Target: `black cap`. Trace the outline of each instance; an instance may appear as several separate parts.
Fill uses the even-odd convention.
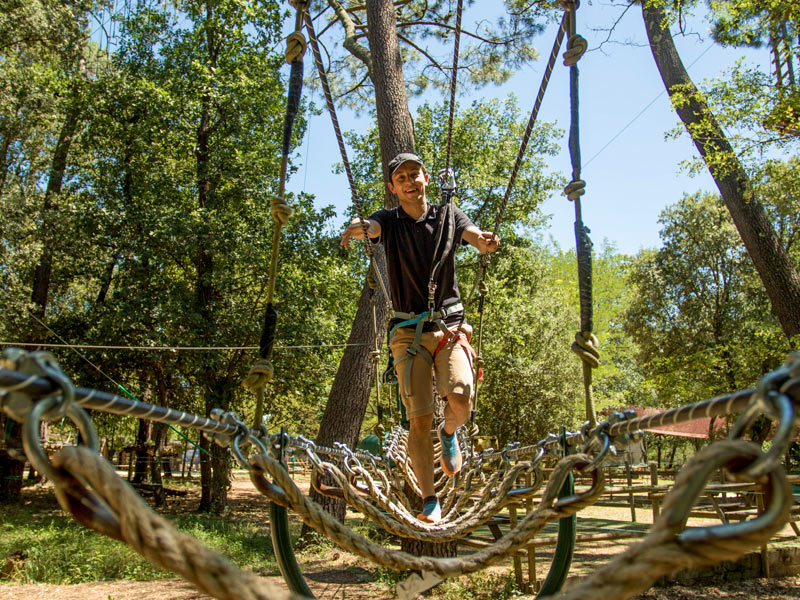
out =
[[[412,153],[400,153],[391,160],[388,164],[388,170],[390,178],[399,167],[406,162],[414,162],[425,168],[423,163],[417,155]]]

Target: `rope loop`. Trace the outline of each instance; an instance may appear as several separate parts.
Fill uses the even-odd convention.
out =
[[[800,385],[800,353],[794,352],[789,354],[785,363],[782,367],[764,376],[758,384],[749,404],[736,421],[729,435],[729,439],[740,439],[756,418],[763,415],[779,422],[769,451],[749,465],[737,471],[737,475],[755,480],[771,472],[782,459],[788,449],[794,430],[794,421],[796,413],[793,397],[789,392],[795,392]]]
[[[270,204],[270,212],[273,219],[282,226],[286,226],[292,213],[292,210],[283,197],[279,196],[271,199]]]
[[[303,57],[306,50],[307,43],[303,34],[299,31],[295,31],[287,37],[287,45],[285,55],[285,61],[287,65],[302,60]]]
[[[274,378],[274,365],[270,359],[260,359],[251,367],[246,378],[242,381],[242,385],[251,392],[254,393],[259,389],[263,389]]]
[[[563,58],[563,65],[570,67],[576,65],[588,48],[588,43],[585,38],[578,34],[575,34],[570,37],[567,44],[567,49],[562,56]]]
[[[683,529],[694,504],[718,469],[724,467],[740,481],[746,480],[759,484],[769,504],[763,513],[751,520],[705,527],[688,528],[678,536],[682,546],[690,551],[711,555],[716,549],[708,543],[718,544],[725,540],[732,540],[746,536],[761,534],[765,531],[775,531],[784,525],[793,500],[782,465],[775,464],[772,470],[754,480],[743,475],[748,469],[739,468],[743,460],[752,467],[766,456],[755,444],[741,440],[722,440],[705,448],[686,465],[676,480],[674,488],[665,499],[662,508],[665,522],[670,528]]]
[[[564,188],[564,192],[567,197],[570,201],[574,201],[578,199],[585,194],[585,189],[586,183],[582,180],[573,180]]]
[[[53,411],[60,412],[60,407],[63,403],[61,396],[51,395],[37,402],[23,422],[22,433],[23,448],[29,460],[35,469],[45,477],[54,483],[63,479],[63,475],[53,466],[47,453],[42,446],[40,436],[40,426],[42,419]],[[94,453],[99,452],[99,442],[97,432],[91,419],[86,411],[75,402],[71,402],[66,405],[64,415],[72,420],[76,425],[87,448]]]
[[[597,368],[599,365],[599,352],[597,349],[599,342],[596,336],[590,332],[582,332],[578,331],[575,336],[575,340],[571,346],[571,350],[577,354],[581,359],[585,363],[592,368]]]

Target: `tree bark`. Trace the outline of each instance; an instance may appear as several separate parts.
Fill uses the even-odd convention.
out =
[[[134,471],[132,483],[144,483],[147,477],[148,464],[150,460],[149,447],[148,443],[151,439],[153,422],[147,419],[139,419],[135,448],[135,456]],[[152,402],[152,394],[150,386],[149,378],[143,375],[141,385],[143,390],[142,395],[142,401],[148,403]]]
[[[749,179],[720,126],[708,106],[703,100],[685,69],[676,49],[669,29],[664,26],[666,22],[664,10],[648,0],[642,3],[643,15],[651,50],[663,82],[671,98],[678,93],[687,100],[675,103],[677,113],[687,129],[698,151],[705,161],[759,276],[784,333],[789,338],[800,333],[800,278],[786,251],[782,246],[763,206],[752,190]],[[730,158],[721,169],[710,158],[721,153]]]

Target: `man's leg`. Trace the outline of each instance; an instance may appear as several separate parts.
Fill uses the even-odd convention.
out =
[[[422,493],[422,497],[426,498],[435,495],[434,482],[434,457],[433,446],[431,438],[432,414],[428,414],[410,419],[408,442],[408,452],[412,466]]]
[[[450,393],[446,399],[447,402],[444,411],[444,433],[448,435],[455,433],[456,429],[468,421],[472,408],[472,402],[469,395],[457,393]]]
[[[473,372],[471,362],[465,347],[456,341],[451,341],[444,346],[436,357],[435,365],[440,396],[446,397],[446,405],[444,411],[444,421],[440,424],[438,432],[442,447],[441,463],[445,473],[452,476],[459,472],[462,466],[462,457],[458,441],[455,435],[456,430],[468,420],[472,409]],[[469,324],[463,324],[463,330],[467,340],[473,331]]]

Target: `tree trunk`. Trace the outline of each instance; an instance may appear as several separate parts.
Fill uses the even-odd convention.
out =
[[[413,122],[409,111],[396,28],[394,7],[391,0],[376,0],[366,3],[371,64],[371,76],[374,86],[383,171],[386,179],[388,162],[398,153],[415,151]],[[329,445],[334,441],[344,442],[351,447],[355,446],[368,401],[372,375],[370,352],[372,345],[372,334],[368,289],[366,285],[362,291],[357,313],[346,349],[335,378],[317,438],[317,445]],[[413,540],[403,540],[403,549],[418,554],[442,556],[455,556],[457,543],[439,544],[426,544]],[[312,498],[320,503],[340,520],[344,520],[344,503],[312,493]],[[386,321],[384,299],[376,296],[379,324]],[[385,281],[385,262],[381,247],[376,257]],[[396,206],[396,200],[386,191],[386,207]],[[304,526],[303,535],[309,530]]]
[[[200,449],[199,453],[201,488],[201,496],[198,508],[198,512],[205,513],[211,512],[212,476],[212,468],[210,454],[211,443],[207,437],[201,434],[199,442]]]
[[[749,179],[720,126],[697,90],[682,63],[676,49],[669,29],[662,26],[666,21],[664,10],[649,0],[642,3],[644,21],[653,56],[664,84],[671,98],[678,93],[687,100],[675,103],[676,111],[690,134],[698,151],[705,161],[763,284],[774,311],[786,336],[791,337],[800,333],[800,279],[787,253],[781,244],[763,206],[753,192]],[[728,158],[721,167],[716,165],[712,158],[721,156]]]
[[[0,414],[0,451],[0,504],[15,504],[21,501],[22,478],[24,471],[24,453],[21,442],[21,424],[4,415]]]
[[[154,505],[157,507],[166,507],[166,495],[163,486],[163,482],[161,470],[162,464],[162,452],[166,431],[166,424],[156,422],[153,425],[153,459],[150,465],[150,478],[151,482],[154,486]]]
[[[367,3],[368,30],[372,62],[371,74],[376,93],[376,103],[383,169],[386,174],[386,165],[398,152],[414,150],[413,124],[409,113],[395,24],[394,9],[391,1],[381,0]],[[362,290],[348,342],[332,386],[316,440],[317,445],[330,446],[336,441],[355,447],[368,402],[373,375],[371,352],[374,342],[371,317],[370,289],[366,284]],[[339,520],[344,520],[345,507],[343,502],[326,497],[312,491],[311,497]],[[385,323],[387,317],[384,298],[378,290],[375,297],[378,324]],[[375,258],[386,282],[385,261],[382,248],[378,247]],[[386,207],[392,207],[397,203],[386,191]],[[303,536],[310,530],[304,525]],[[386,332],[380,332],[381,338]]]
[[[208,450],[209,454],[201,458],[201,467],[202,489],[200,511],[221,515],[227,510],[227,494],[230,483],[231,465],[231,451],[213,442],[206,445],[200,445]],[[229,410],[236,383],[224,377],[211,375],[204,393],[205,397],[206,412],[207,416],[213,408],[219,408],[225,411]]]
[[[40,230],[40,238],[42,242],[42,250],[39,261],[34,270],[31,299],[35,306],[34,313],[40,320],[44,319],[48,297],[51,275],[53,254],[55,242],[53,221],[55,216],[56,210],[55,202],[61,191],[66,170],[69,151],[78,129],[80,115],[78,101],[74,100],[70,105],[60,132],[54,152],[42,209],[42,224]],[[33,332],[40,331],[40,326],[32,322],[31,341],[35,341]]]

